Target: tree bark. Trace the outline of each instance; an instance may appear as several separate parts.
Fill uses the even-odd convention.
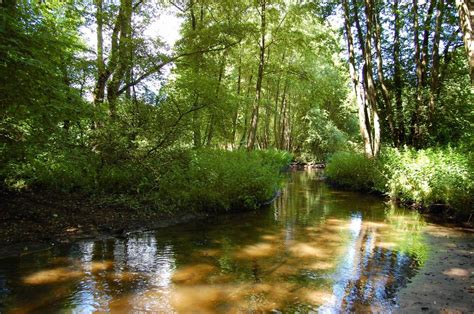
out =
[[[469,69],[470,69],[471,82],[474,86],[474,1],[470,0],[456,0],[456,4],[459,16],[461,28],[463,33],[463,39],[465,48],[468,58]]]
[[[352,35],[351,27],[350,8],[347,0],[343,0],[344,20],[344,27],[346,35],[348,55],[349,55],[349,70],[353,85],[355,95],[358,106],[359,126],[361,135],[364,145],[364,150],[367,155],[372,155],[371,141],[369,129],[366,117],[366,104],[365,93],[359,79],[356,68],[354,41]],[[363,41],[361,32],[358,32],[360,44]],[[360,24],[359,22],[357,29],[359,30]]]
[[[432,68],[430,90],[430,96],[428,112],[428,126],[431,131],[433,124],[433,116],[435,109],[436,101],[436,97],[438,94],[438,90],[440,87],[440,55],[439,50],[441,33],[442,29],[442,25],[444,13],[444,0],[439,0],[437,6],[436,22],[435,31],[433,42],[432,63]]]
[[[214,105],[219,105],[219,101],[220,91],[222,80],[223,78],[226,61],[227,52],[225,50],[224,52],[219,69],[218,80],[215,96],[216,104]],[[214,136],[215,114],[215,110],[213,110],[211,114],[209,129],[206,145],[209,146],[211,145],[213,136]]]
[[[386,117],[389,127],[393,144],[397,147],[399,146],[398,139],[395,129],[394,122],[393,118],[394,114],[391,103],[391,98],[390,93],[385,83],[385,80],[383,68],[383,61],[381,43],[381,28],[380,24],[379,15],[376,8],[373,0],[365,0],[368,14],[368,19],[372,20],[375,30],[373,34],[374,39],[377,58],[377,74],[378,78],[385,109]]]
[[[257,77],[256,88],[256,94],[253,106],[252,111],[250,126],[249,132],[247,140],[247,149],[251,150],[254,149],[255,144],[256,136],[258,129],[259,109],[261,101],[262,84],[264,72],[265,62],[265,52],[266,48],[265,44],[266,30],[266,0],[260,0],[260,36],[261,36],[259,45],[260,51],[258,71]]]
[[[400,59],[400,30],[401,26],[400,23],[399,4],[399,0],[395,0],[393,8],[394,18],[394,25],[395,29],[394,34],[394,75],[395,103],[397,115],[396,114],[397,128],[397,133],[398,141],[399,145],[405,143],[405,121],[403,109],[402,90],[402,79]]]
[[[361,47],[365,47],[362,50],[364,64],[361,71],[362,75],[363,88],[365,101],[364,102],[364,108],[365,124],[369,134],[370,151],[366,149],[366,153],[369,157],[373,158],[378,155],[380,148],[380,134],[379,119],[376,100],[376,91],[373,78],[372,57],[371,35],[373,30],[372,20],[366,15],[366,33],[365,40],[360,23],[358,11],[357,2],[353,0],[354,6],[354,17],[356,24],[357,31]]]
[[[116,117],[116,101],[119,95],[120,85],[124,79],[126,73],[130,66],[129,53],[131,42],[131,24],[133,7],[132,4],[132,0],[121,0],[121,3],[118,18],[117,20],[119,24],[120,34],[119,44],[117,48],[117,66],[107,87],[107,98],[109,106],[109,111],[112,118]]]
[[[96,20],[97,46],[97,57],[96,61],[97,71],[97,78],[93,94],[94,97],[93,101],[96,106],[104,102],[106,83],[110,75],[111,74],[107,73],[104,61],[103,44],[103,0],[95,0],[96,9],[95,16]]]
[[[235,146],[235,141],[237,129],[237,122],[240,105],[241,86],[242,76],[242,58],[240,53],[239,58],[238,72],[237,85],[237,98],[238,100],[236,104],[236,107],[233,114],[232,123],[232,134],[231,143],[233,149]]]
[[[412,113],[411,123],[410,130],[410,141],[412,145],[417,146],[419,141],[420,131],[420,125],[419,127],[420,119],[420,112],[423,100],[422,95],[422,75],[423,77],[422,69],[423,69],[420,56],[421,54],[419,39],[419,32],[418,9],[418,0],[413,0],[413,10],[414,40],[415,55],[414,56],[416,67],[416,76],[417,80],[416,85],[416,98],[415,107]]]

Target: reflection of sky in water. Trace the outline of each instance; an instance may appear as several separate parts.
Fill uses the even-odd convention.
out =
[[[77,307],[76,310],[80,313],[88,313],[99,310],[106,311],[112,298],[110,294],[110,288],[107,283],[97,278],[97,274],[93,274],[94,252],[98,245],[106,246],[105,242],[96,242],[88,241],[79,243],[79,249],[82,253],[81,259],[82,263],[81,262],[82,267],[85,271],[85,276],[78,285],[77,294],[73,297],[74,303]]]
[[[397,284],[396,279],[406,277],[406,273],[403,272],[412,261],[406,254],[376,247],[376,232],[370,228],[362,229],[362,215],[358,213],[351,216],[349,223],[350,238],[346,244],[347,249],[340,260],[333,274],[333,278],[332,297],[328,297],[326,302],[317,310],[322,313],[338,313],[342,308],[352,309],[355,302],[361,302],[377,312],[384,308],[386,312],[394,304],[395,298],[390,299],[389,278],[395,278],[393,281]]]
[[[134,283],[134,292],[125,303],[135,311],[164,311],[168,313],[173,309],[170,300],[172,278],[175,268],[173,245],[165,245],[160,249],[153,233],[147,233],[124,240],[114,240],[112,252],[114,262],[112,271],[106,269],[98,273],[93,273],[94,258],[106,256],[108,248],[105,246],[100,249],[96,247],[97,242],[89,241],[79,242],[74,254],[79,255],[80,265],[84,271],[84,276],[77,285],[77,289],[70,298],[75,313],[90,313],[96,311],[108,311],[115,301],[113,295],[120,291],[112,291],[108,281],[102,277],[123,278],[127,276],[136,279]],[[117,278],[112,281],[117,290],[126,289]],[[94,248],[96,248],[96,256],[94,256]]]
[[[351,238],[347,244],[348,248],[337,268],[333,277],[336,279],[332,289],[334,297],[330,299],[328,303],[322,305],[320,309],[323,312],[332,312],[331,310],[335,308],[341,308],[343,300],[346,296],[346,289],[350,281],[357,279],[359,269],[355,267],[356,261],[356,252],[357,248],[355,244],[361,231],[362,219],[360,213],[350,216],[349,229],[351,233]]]

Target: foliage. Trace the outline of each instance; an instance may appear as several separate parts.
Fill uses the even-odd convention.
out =
[[[308,132],[301,136],[304,138],[302,151],[311,154],[318,161],[323,161],[327,159],[328,155],[334,154],[335,152],[342,151],[348,148],[348,143],[349,137],[347,133],[339,129],[331,119],[329,119],[328,113],[324,109],[314,108],[309,111],[309,112],[306,118],[309,120],[308,125]]]
[[[472,161],[465,155],[451,148],[444,149],[429,149],[416,151],[412,149],[397,150],[393,149],[389,149],[384,153],[383,164],[383,169],[384,175],[387,179],[385,190],[391,197],[399,199],[403,201],[412,201],[426,206],[432,204],[445,204],[454,207],[458,209],[467,211],[471,209],[474,203],[474,169]]]
[[[232,151],[201,149],[199,150],[177,150],[169,151],[157,157],[139,161],[127,160],[105,163],[95,154],[86,155],[76,150],[53,151],[32,157],[29,163],[10,163],[3,171],[2,175],[10,188],[22,189],[26,188],[43,189],[66,192],[75,192],[93,194],[100,199],[110,199],[114,204],[129,205],[138,200],[142,205],[169,211],[183,210],[208,211],[255,209],[273,197],[279,188],[281,180],[280,172],[291,162],[291,155],[281,151]],[[111,195],[116,195],[111,200]]]
[[[331,181],[356,189],[369,189],[385,193],[391,197],[406,202],[414,202],[423,206],[428,206],[436,204],[443,204],[454,208],[461,212],[470,210],[474,203],[474,171],[472,155],[466,155],[455,149],[445,148],[418,150],[407,148],[400,150],[392,148],[383,149],[381,157],[377,160],[368,159],[363,154],[346,152],[334,154],[330,160],[326,170],[327,175]]]
[[[199,150],[187,151],[185,158],[190,162],[186,163],[172,163],[162,175],[160,179],[158,197],[164,206],[200,210],[207,210],[254,209],[272,198],[279,188],[281,180],[279,173],[291,161],[291,156],[287,153],[275,151],[256,151],[252,152],[212,150],[203,149]]]
[[[369,191],[373,189],[380,177],[380,175],[376,160],[367,158],[364,154],[353,152],[342,151],[334,153],[329,159],[325,172],[329,181],[341,186],[359,190]]]

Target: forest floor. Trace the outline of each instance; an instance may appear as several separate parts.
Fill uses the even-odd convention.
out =
[[[474,313],[474,230],[453,226],[443,226],[430,224],[425,228],[426,239],[431,250],[429,257],[425,263],[408,285],[399,292],[399,313]]]
[[[121,206],[101,206],[96,204],[94,200],[77,194],[60,195],[48,193],[35,193],[31,192],[17,193],[5,191],[0,191],[0,258],[8,256],[25,254],[48,248],[56,243],[65,243],[84,238],[97,238],[115,236],[122,236],[132,231],[149,230],[176,224],[200,217],[206,217],[205,213],[193,213],[189,212],[177,213],[169,213],[152,210],[140,209]]]

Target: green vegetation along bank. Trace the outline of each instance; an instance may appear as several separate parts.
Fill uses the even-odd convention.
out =
[[[3,218],[1,222],[0,242],[5,243],[33,240],[55,240],[60,235],[94,234],[101,229],[108,232],[127,231],[133,229],[158,227],[163,220],[180,221],[183,216],[192,217],[220,212],[250,210],[257,209],[273,198],[282,184],[282,171],[289,163],[292,157],[289,153],[273,150],[248,152],[244,150],[230,151],[207,149],[193,150],[173,150],[156,158],[138,161],[134,160],[122,160],[112,164],[103,164],[95,154],[73,158],[62,153],[38,156],[27,163],[9,163],[2,173],[4,184],[1,195]]]
[[[416,150],[407,148],[403,149],[385,148],[377,159],[369,158],[364,154],[355,152],[340,152],[333,155],[330,159],[326,169],[326,174],[330,182],[352,189],[377,192],[382,193],[402,202],[436,210],[443,209],[448,209],[462,218],[468,217],[472,212],[474,201],[474,161],[472,153],[464,152],[460,149],[444,148],[435,148]]]

